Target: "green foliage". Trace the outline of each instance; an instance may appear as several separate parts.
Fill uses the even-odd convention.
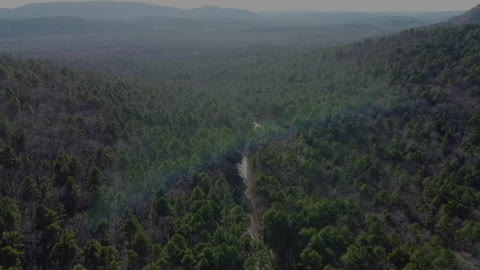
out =
[[[256,269],[265,270],[269,270],[274,269],[273,266],[270,252],[263,242],[255,240],[251,241],[249,238],[248,242],[252,244],[252,255],[245,260],[243,267],[247,270],[252,270]],[[250,251],[250,247],[246,249]]]
[[[21,213],[20,209],[16,200],[8,197],[4,197],[0,199],[0,234],[7,231],[11,231],[16,229],[21,217]]]
[[[476,74],[478,67],[472,60],[478,56],[478,47],[469,46],[479,39],[477,26],[452,27],[412,30],[393,36],[349,46],[332,56],[341,61],[356,59],[360,69],[390,82],[393,87],[405,88],[408,94],[392,103],[393,107],[380,109],[374,112],[352,111],[333,119],[304,126],[288,138],[272,144],[262,144],[253,156],[257,176],[255,192],[266,209],[263,219],[265,241],[275,252],[278,265],[282,268],[302,267],[309,270],[319,266],[354,269],[455,269],[459,262],[453,254],[465,253],[478,258],[478,243],[476,235],[476,208],[478,197],[477,173],[474,167],[478,165],[477,133],[478,119],[474,118],[478,100],[471,95],[478,83],[465,74]],[[392,95],[402,95],[393,90]]]
[[[447,249],[443,248],[439,242],[440,241],[438,238],[434,238],[433,240],[427,243],[422,247],[414,252],[411,256],[411,262],[406,265],[405,269],[407,270],[440,269],[456,269],[456,264],[454,255]]]
[[[59,265],[64,267],[68,267],[72,265],[78,258],[83,250],[79,246],[74,232],[69,231],[65,231],[62,235],[57,243],[53,247],[51,252],[50,257],[54,264]]]
[[[152,241],[151,239],[146,232],[142,231],[136,233],[132,241],[131,246],[132,248],[140,258],[146,258],[149,254],[151,249]]]
[[[156,219],[168,216],[172,214],[172,209],[170,204],[166,198],[162,197],[160,198],[159,198],[154,202],[153,209],[154,218],[156,218]]]
[[[15,267],[21,267],[22,265],[22,258],[23,256],[22,252],[9,246],[5,246],[0,249],[0,261],[2,262],[2,266],[7,268],[8,269],[15,269]]]
[[[85,258],[85,265],[90,268],[96,268],[100,270],[115,270],[120,268],[119,264],[119,256],[118,252],[116,248],[112,246],[103,246],[99,241],[94,239],[90,241],[84,252]]]
[[[131,241],[137,233],[142,231],[143,230],[142,226],[135,215],[130,215],[130,216],[126,221],[123,229],[127,240]]]
[[[89,270],[87,268],[80,264],[75,265],[72,269],[75,270]]]

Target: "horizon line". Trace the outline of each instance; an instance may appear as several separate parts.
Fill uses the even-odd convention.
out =
[[[291,10],[256,10],[245,8],[225,7],[213,5],[203,5],[188,7],[176,7],[174,6],[148,2],[131,0],[107,0],[95,1],[89,0],[87,1],[56,1],[34,2],[23,4],[17,6],[11,7],[3,7],[2,8],[0,4],[0,9],[9,10],[15,10],[15,9],[31,5],[54,4],[75,4],[98,3],[107,3],[140,4],[162,7],[177,8],[175,9],[188,10],[202,8],[207,7],[211,7],[225,9],[243,10],[252,12],[253,13],[438,13],[459,12],[463,12],[468,11],[468,9],[446,10],[430,11],[432,10],[374,10],[376,11],[368,10],[356,10],[326,9],[321,9],[309,10],[305,9]]]

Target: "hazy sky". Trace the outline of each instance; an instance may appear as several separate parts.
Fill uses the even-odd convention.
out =
[[[259,11],[301,10],[347,11],[435,11],[464,10],[468,9],[479,4],[480,0],[145,0],[136,2],[146,2],[185,8],[197,7],[207,5],[211,5],[234,8],[242,8]],[[0,7],[5,8],[11,8],[34,2],[77,1],[89,1],[87,0],[0,0]],[[125,1],[123,0],[113,0],[116,1]]]

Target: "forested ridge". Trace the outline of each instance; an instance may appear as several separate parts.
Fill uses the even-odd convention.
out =
[[[9,55],[0,57],[0,269],[353,269],[476,269],[480,268],[479,169],[480,118],[478,114],[480,38],[480,25],[439,25],[327,49],[258,48],[269,53],[226,56],[175,61],[145,67],[141,75],[147,78],[122,76],[99,72],[77,71],[39,60],[29,60]],[[245,198],[245,183],[236,170],[243,154],[248,154],[255,200]],[[261,217],[262,230],[259,238],[252,238],[248,232],[250,211]],[[254,128],[253,122],[261,123],[262,128]]]
[[[333,55],[339,59],[355,59],[362,70],[376,77],[383,78],[407,93],[409,97],[387,112],[369,114],[345,113],[342,118],[312,126],[291,140],[260,148],[254,155],[255,170],[258,176],[255,185],[256,193],[262,200],[258,203],[263,207],[264,239],[267,245],[275,251],[279,268],[320,269],[478,269],[478,166],[478,60],[479,27],[475,24],[466,26],[411,30],[393,36],[364,42],[336,50]]]

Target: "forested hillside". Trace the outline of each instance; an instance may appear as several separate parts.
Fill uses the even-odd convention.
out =
[[[455,17],[449,20],[449,23],[456,24],[474,24],[479,23],[480,19],[480,4],[472,9],[465,13]]]
[[[79,71],[40,60],[30,60],[10,55],[0,57],[0,270],[37,269],[133,269],[312,269],[381,270],[480,269],[480,161],[478,152],[480,141],[479,86],[480,25],[457,25],[443,25],[406,31],[385,37],[329,48],[267,46],[218,52],[197,57],[185,57],[133,67],[127,76],[104,72]],[[244,171],[237,167],[241,161]]]
[[[397,86],[409,96],[390,110],[366,114],[346,113],[340,118],[314,124],[293,138],[261,147],[255,154],[252,164],[256,173],[255,192],[259,198],[257,208],[263,209],[264,241],[276,254],[277,267],[284,269],[401,269],[479,269],[478,213],[479,209],[478,160],[478,67],[480,27],[476,25],[459,26],[407,31],[395,36],[360,43],[347,48],[340,48],[333,53],[339,59],[356,59],[361,70]]]

